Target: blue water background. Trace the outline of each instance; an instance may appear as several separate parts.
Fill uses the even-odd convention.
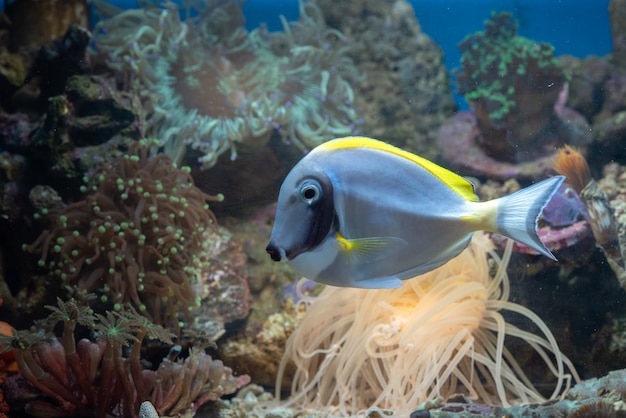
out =
[[[556,55],[568,54],[580,57],[591,55],[605,55],[611,51],[611,41],[608,10],[609,0],[412,0],[416,15],[424,31],[436,41],[445,53],[445,64],[449,70],[460,66],[460,55],[457,45],[466,35],[484,29],[483,23],[494,10],[500,11],[504,10],[512,12],[519,23],[519,31],[520,35],[539,41],[551,43],[555,48]],[[298,19],[298,2],[294,0],[247,0],[244,5],[247,29],[253,29],[262,23],[266,23],[270,30],[277,31],[282,29],[278,15],[284,15],[289,22]],[[136,0],[109,0],[115,5],[126,8],[136,7]],[[457,96],[457,101],[462,108],[466,107],[463,99]],[[0,9],[4,10],[4,5],[8,0],[0,0]]]

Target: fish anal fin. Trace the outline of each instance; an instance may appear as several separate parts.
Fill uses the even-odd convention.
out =
[[[403,281],[397,277],[393,276],[385,276],[383,277],[373,278],[369,278],[355,281],[351,284],[355,287],[370,289],[391,289],[400,287],[403,283]]]

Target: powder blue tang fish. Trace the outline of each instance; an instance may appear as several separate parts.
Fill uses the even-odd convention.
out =
[[[505,197],[480,203],[469,181],[423,158],[380,141],[363,137],[347,137],[333,140],[316,147],[293,168],[281,185],[275,222],[266,250],[274,261],[285,261],[299,274],[313,280],[330,285],[363,288],[392,288],[400,286],[403,280],[428,272],[458,255],[468,244],[474,231],[481,230],[497,232],[525,244],[551,259],[555,258],[537,236],[537,221],[543,209],[564,180],[563,176],[552,177]]]

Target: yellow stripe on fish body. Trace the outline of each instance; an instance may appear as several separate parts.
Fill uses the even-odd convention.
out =
[[[396,155],[406,159],[420,166],[430,173],[464,199],[471,202],[475,202],[479,200],[471,183],[462,177],[432,162],[417,155],[401,149],[387,143],[370,138],[364,137],[347,137],[329,141],[319,146],[318,149],[333,150],[359,148],[369,148]]]

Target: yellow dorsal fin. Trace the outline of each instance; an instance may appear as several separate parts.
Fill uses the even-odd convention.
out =
[[[319,146],[319,148],[329,150],[356,148],[370,148],[393,154],[413,162],[426,170],[445,184],[456,193],[466,200],[471,201],[478,201],[478,198],[471,183],[462,177],[424,158],[381,141],[365,137],[346,137],[327,142]]]

